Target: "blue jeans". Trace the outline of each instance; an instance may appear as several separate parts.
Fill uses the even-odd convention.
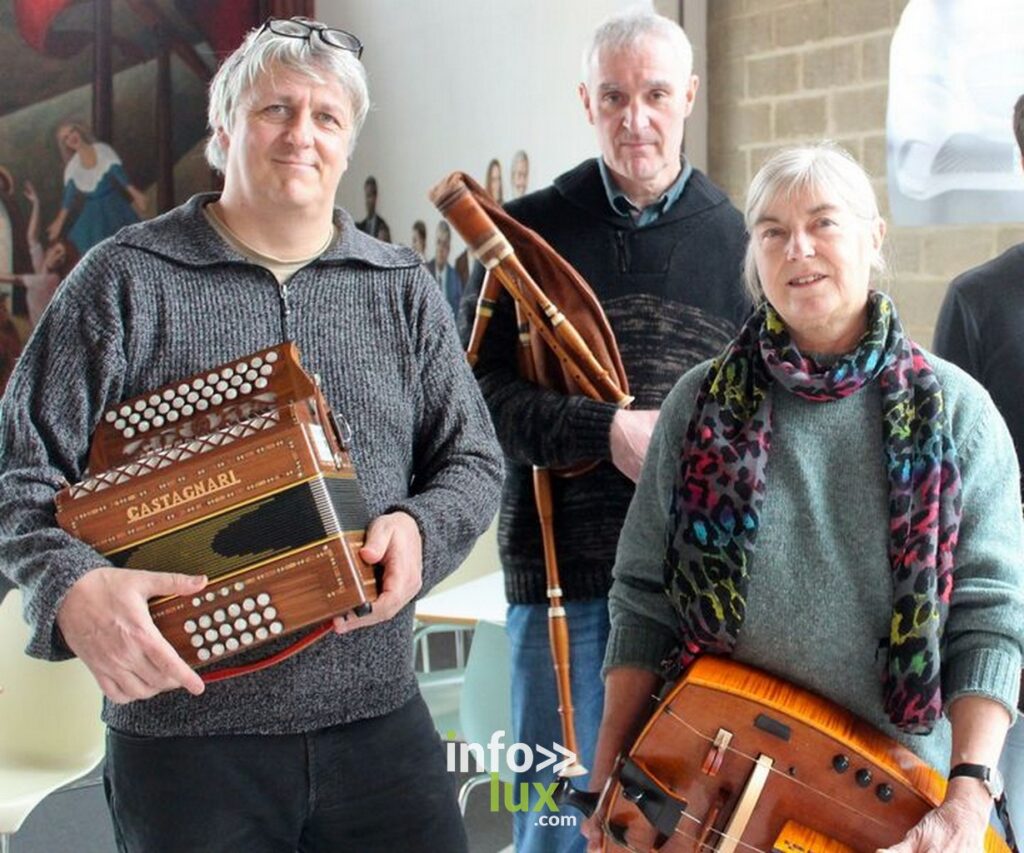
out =
[[[507,629],[510,642],[513,741],[529,745],[534,751],[535,765],[545,759],[536,750],[536,744],[552,751],[552,743],[563,741],[556,686],[548,637],[547,604],[530,605],[513,604],[508,608]],[[589,769],[592,765],[604,701],[604,689],[601,670],[610,629],[607,598],[566,603],[570,648],[570,669],[576,733],[581,762]],[[516,792],[524,782],[529,784],[531,811],[515,811],[513,829],[517,853],[585,853],[585,840],[579,833],[584,818],[569,806],[562,813],[577,816],[576,826],[541,826],[546,811],[532,811],[539,798],[531,783],[551,784],[555,778],[550,765],[539,772],[531,768],[516,775]],[[588,775],[572,780],[577,788],[586,789]]]
[[[1019,845],[1024,839],[1024,777],[1024,718],[1014,724],[1008,732],[999,763],[1000,770],[1004,778],[1008,811]],[[997,819],[996,824],[1002,830],[1001,825]]]
[[[446,771],[444,751],[423,699],[418,695],[402,707],[384,716],[295,735],[234,735],[195,737],[140,737],[108,729],[105,783],[118,849],[122,853],[352,853],[466,853],[467,841],[455,797],[452,774]]]

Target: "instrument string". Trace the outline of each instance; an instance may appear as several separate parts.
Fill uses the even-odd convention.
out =
[[[858,817],[884,827],[885,823],[877,818],[858,809],[849,803],[815,787],[809,783],[794,777],[773,765],[768,771],[774,774],[790,783],[798,785],[808,791],[822,797],[834,805],[839,806],[852,812]],[[665,711],[669,718],[681,724],[698,737],[712,744],[714,743],[714,738],[699,730],[668,706]],[[735,753],[753,764],[758,760],[754,757],[731,745],[724,748],[729,752]]]

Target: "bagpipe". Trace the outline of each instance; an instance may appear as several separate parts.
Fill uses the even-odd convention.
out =
[[[514,300],[518,333],[517,365],[520,375],[528,381],[565,394],[580,394],[624,407],[631,402],[626,377],[612,330],[594,293],[578,273],[537,234],[516,221],[491,200],[483,188],[462,172],[453,173],[430,191],[431,200],[465,242],[471,253],[486,269],[466,357],[473,366],[477,361],[481,344],[503,287]],[[569,665],[569,637],[559,577],[553,519],[551,471],[534,465],[533,482],[543,544],[549,612],[549,635],[559,701],[563,745],[577,757]],[[587,772],[575,757],[562,772],[563,777],[581,776]],[[554,474],[561,476],[576,476],[595,467],[596,461]]]
[[[254,353],[120,402],[104,413],[93,435],[85,479],[58,492],[56,520],[63,529],[96,549],[117,567],[208,576],[209,584],[201,593],[152,600],[149,609],[156,627],[189,665],[198,670],[316,625],[297,641],[263,659],[202,674],[207,683],[265,668],[294,654],[329,632],[334,615],[368,613],[378,593],[378,570],[359,558],[369,517],[348,450],[350,430],[329,408],[315,379],[302,369],[296,347],[290,343]]]

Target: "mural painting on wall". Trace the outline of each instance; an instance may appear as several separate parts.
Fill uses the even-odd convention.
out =
[[[456,316],[462,292],[471,272],[472,260],[467,249],[451,261],[451,229],[442,218],[434,224],[433,256],[428,259],[428,226],[422,219],[411,223],[408,245],[422,258],[427,269],[437,282]],[[529,157],[521,148],[512,155],[509,170],[510,193],[506,194],[501,161],[497,158],[491,159],[481,177],[481,183],[498,205],[520,197],[527,192],[529,180]],[[368,176],[364,183],[366,216],[355,224],[359,229],[387,242],[392,242],[391,229],[378,211],[379,186],[375,176]]]
[[[158,214],[215,184],[204,159],[206,87],[219,59],[235,48],[246,31],[266,17],[268,4],[259,0],[16,0],[0,7],[0,157],[0,391],[5,386],[14,360],[67,271],[94,245],[124,225]]]
[[[945,0],[911,0],[904,9],[891,43],[887,121],[888,188],[892,222],[899,225],[1024,222],[1024,173],[1012,131],[1013,106],[1024,90],[1024,5],[1018,0],[989,0],[981,14],[978,4],[956,3]]]

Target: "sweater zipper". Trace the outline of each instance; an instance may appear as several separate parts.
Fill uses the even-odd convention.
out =
[[[279,282],[279,293],[281,305],[281,309],[280,313],[282,330],[282,340],[287,341],[291,340],[288,318],[290,314],[290,310],[288,302],[288,286],[287,282]]]
[[[621,231],[616,231],[615,233],[618,249],[619,273],[627,273],[629,270],[629,253],[625,234]]]

